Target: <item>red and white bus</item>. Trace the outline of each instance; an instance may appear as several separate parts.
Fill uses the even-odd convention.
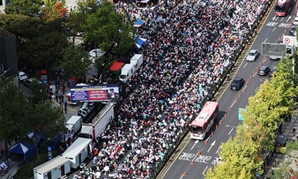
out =
[[[275,7],[275,14],[276,16],[285,17],[292,4],[292,0],[278,0]]]
[[[219,105],[217,102],[209,101],[207,102],[206,102],[203,108],[199,114],[196,118],[190,125],[190,138],[193,139],[203,140],[205,138],[206,134],[211,128],[213,126],[216,115],[219,109]]]

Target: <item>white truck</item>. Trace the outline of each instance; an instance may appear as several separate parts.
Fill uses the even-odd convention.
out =
[[[65,134],[64,135],[64,140],[62,141],[66,142],[69,138],[73,138],[73,134],[74,135],[79,132],[82,126],[82,117],[80,116],[73,115],[66,123],[65,125],[67,129],[67,133]]]
[[[284,43],[280,43],[286,45],[286,51],[285,56],[286,56],[288,55],[292,57],[295,53],[296,55],[296,46],[294,45],[289,45]],[[283,56],[279,55],[273,55],[269,56],[269,59],[272,60],[278,60],[282,59]]]
[[[72,143],[68,149],[64,152],[63,152],[62,156],[70,161],[70,167],[74,169],[77,169],[84,161],[88,156],[92,155],[93,150],[92,141],[91,139],[81,138],[80,137],[76,139],[74,143]]]
[[[133,64],[135,69],[135,71],[137,71],[143,63],[143,55],[141,54],[135,54],[130,60],[130,64]]]
[[[131,78],[135,71],[134,65],[132,64],[126,64],[122,69],[121,73],[119,77],[119,80],[123,82],[126,82]]]
[[[71,172],[70,160],[67,159],[61,156],[58,156],[38,166],[33,169],[34,179],[50,179],[48,178],[55,179],[62,178],[62,176],[66,175]]]
[[[94,140],[96,140],[96,138],[102,134],[108,125],[114,118],[114,105],[112,102],[108,102],[103,108],[92,120],[92,123],[83,124],[85,123],[83,123],[81,131],[79,135],[79,137],[90,138]]]

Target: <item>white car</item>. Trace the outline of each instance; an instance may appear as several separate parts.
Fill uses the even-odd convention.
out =
[[[298,17],[295,17],[294,22],[293,20],[293,25],[298,25]]]
[[[82,108],[78,110],[78,115],[84,117],[91,111],[87,108]]]
[[[19,71],[21,72],[18,72],[18,77],[20,81],[22,81],[28,79],[28,77],[23,71]]]
[[[246,58],[246,60],[252,62],[252,61],[256,61],[259,56],[259,54],[258,50],[252,49],[254,50],[251,50],[248,54]]]

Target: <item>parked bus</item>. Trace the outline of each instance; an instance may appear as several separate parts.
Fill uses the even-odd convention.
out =
[[[292,0],[278,0],[275,7],[275,14],[276,16],[285,17],[292,4]]]
[[[210,130],[214,123],[215,118],[219,108],[219,104],[216,102],[210,101],[206,102],[206,103],[201,111],[194,121],[190,124],[190,138],[193,139],[203,140],[205,137],[207,132]]]

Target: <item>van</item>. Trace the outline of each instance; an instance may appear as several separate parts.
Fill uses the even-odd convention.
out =
[[[135,71],[134,65],[132,64],[127,64],[122,68],[121,73],[120,77],[119,75],[119,80],[123,82],[126,82],[131,78]]]

